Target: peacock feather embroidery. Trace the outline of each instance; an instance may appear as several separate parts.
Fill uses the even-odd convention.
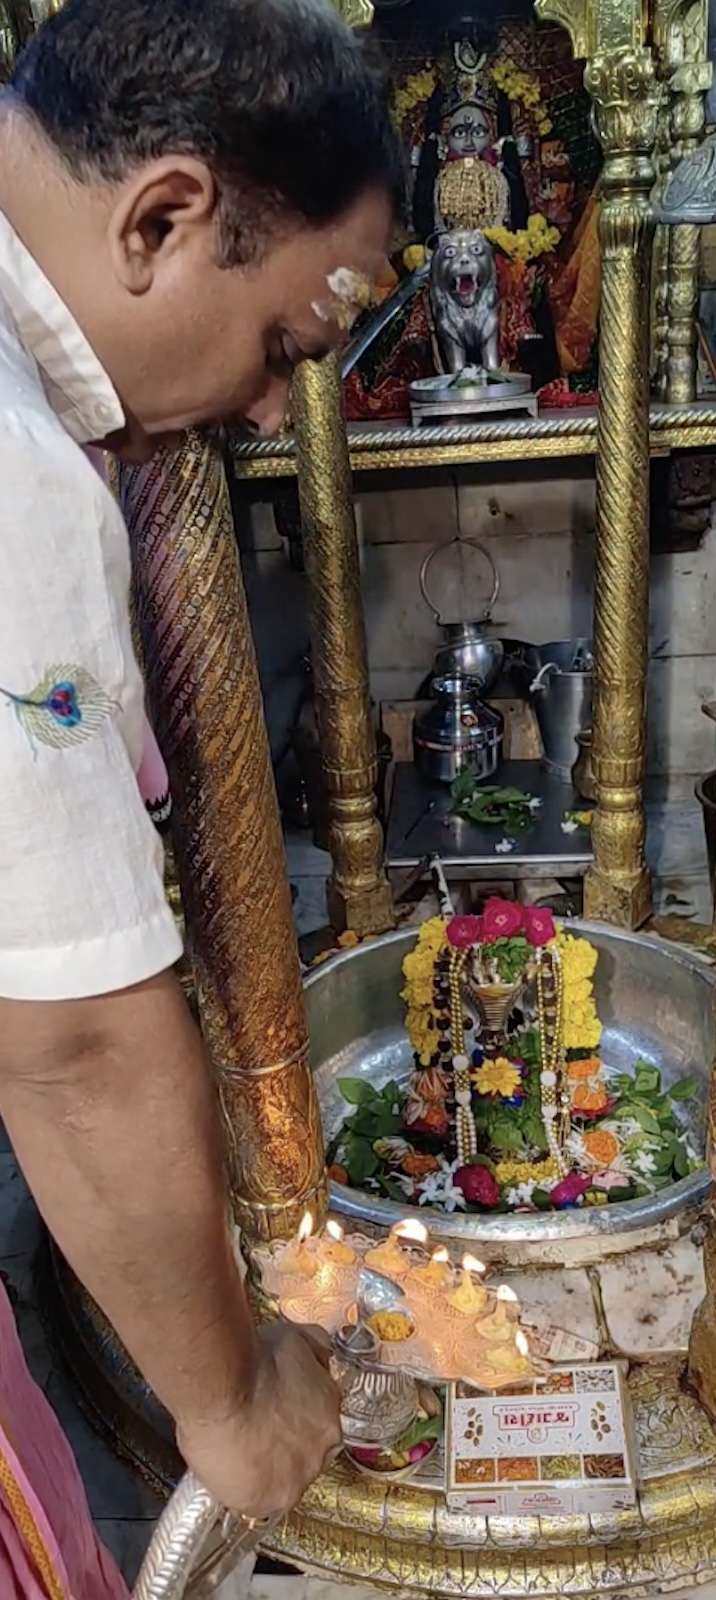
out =
[[[78,745],[92,738],[117,705],[88,671],[81,667],[61,665],[49,668],[44,677],[29,694],[20,695],[0,686],[0,693],[12,706],[32,745],[41,744],[57,749]]]

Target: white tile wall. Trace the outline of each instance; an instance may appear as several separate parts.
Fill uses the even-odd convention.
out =
[[[495,616],[506,635],[540,642],[591,633],[595,503],[592,462],[567,463],[559,474],[548,463],[475,470],[461,474],[458,492],[450,475],[408,474],[360,493],[363,534],[363,589],[374,699],[411,698],[430,666],[441,635],[419,592],[420,565],[433,544],[446,544],[456,531],[458,494],[462,533],[485,542],[499,565],[501,590]],[[716,627],[712,625],[716,540],[716,525],[696,552],[653,557],[651,593],[648,769],[663,794],[688,796],[695,777],[716,764],[716,729],[700,713],[700,701],[716,696]],[[254,506],[245,565],[270,726],[276,743],[285,727],[295,693],[299,660],[308,638],[305,579],[290,570],[277,537],[269,503]],[[445,616],[479,614],[489,590],[489,571],[481,558],[466,554],[460,571],[452,581],[446,557],[437,555],[431,567],[431,583]]]

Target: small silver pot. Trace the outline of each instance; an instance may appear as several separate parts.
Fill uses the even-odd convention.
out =
[[[473,772],[477,782],[486,781],[493,777],[500,762],[504,736],[504,720],[500,713],[485,705],[479,698],[478,686],[471,678],[441,677],[433,680],[432,687],[434,702],[415,717],[413,729],[413,739],[415,763],[422,775],[430,781],[450,783],[467,767]]]
[[[437,650],[434,663],[434,670],[437,676],[471,678],[483,693],[488,692],[497,680],[504,661],[504,647],[501,640],[489,634],[493,609],[499,593],[500,581],[494,561],[488,549],[477,541],[459,536],[447,545],[436,545],[427,555],[422,563],[419,582],[422,596],[442,631],[445,642]],[[456,549],[460,554],[465,547],[478,550],[484,557],[492,576],[492,591],[482,617],[474,620],[446,622],[431,597],[427,585],[428,571],[435,556]]]

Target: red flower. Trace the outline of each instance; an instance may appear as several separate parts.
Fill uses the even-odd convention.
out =
[[[613,1111],[616,1104],[616,1097],[611,1097],[603,1105],[596,1109],[577,1109],[573,1108],[573,1114],[581,1120],[586,1120],[595,1121],[609,1115]]]
[[[552,915],[549,910],[532,907],[524,907],[524,930],[526,938],[530,945],[537,948],[547,945],[557,935]]]
[[[479,1165],[470,1165],[457,1169],[453,1181],[456,1187],[462,1190],[467,1202],[487,1209],[492,1208],[498,1203],[500,1196],[500,1189],[496,1179],[487,1167]]]
[[[482,942],[483,936],[482,920],[479,916],[467,915],[453,916],[447,927],[447,939],[451,946],[458,949],[466,949]]]
[[[551,1190],[551,1197],[553,1205],[560,1209],[575,1205],[577,1202],[592,1185],[592,1180],[575,1172],[571,1172]]]
[[[487,901],[482,917],[484,941],[488,943],[503,939],[508,939],[522,932],[524,925],[523,907],[516,902],[502,900],[494,897]]]

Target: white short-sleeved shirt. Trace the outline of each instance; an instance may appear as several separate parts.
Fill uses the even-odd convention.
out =
[[[176,962],[182,945],[164,893],[162,847],[135,782],[143,745],[143,686],[131,643],[128,603],[130,569],[128,539],[120,510],[81,448],[123,427],[124,417],[117,394],[71,314],[5,218],[0,218],[0,998],[49,1001],[93,996],[142,982]]]

